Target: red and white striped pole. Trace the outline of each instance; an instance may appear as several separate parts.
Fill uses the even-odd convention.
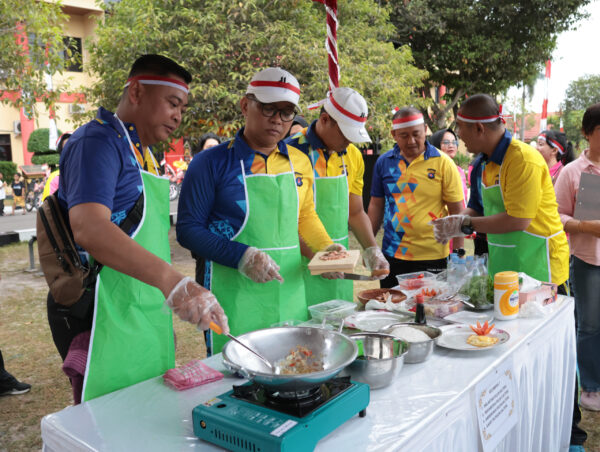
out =
[[[546,63],[545,76],[545,96],[542,107],[542,113],[540,123],[540,132],[546,130],[547,126],[547,109],[548,105],[549,85],[551,73],[551,61],[547,59]]]
[[[339,86],[339,66],[337,48],[337,27],[338,23],[337,16],[337,0],[313,0],[324,5],[327,16],[327,34],[325,46],[328,54],[329,84],[329,89],[330,91]]]

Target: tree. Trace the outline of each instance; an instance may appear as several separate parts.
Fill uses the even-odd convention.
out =
[[[63,72],[65,52],[69,53],[63,40],[62,25],[67,16],[62,12],[60,2],[52,2],[32,0],[0,0],[0,49],[0,101],[18,107],[24,107],[29,115],[36,116],[35,103],[39,100],[43,101],[48,109],[56,102],[60,94],[60,88],[47,93],[46,76]],[[24,51],[23,42],[28,41],[28,51]]]
[[[586,75],[570,82],[565,94],[564,104],[563,106],[565,111],[584,110],[596,103],[600,102],[600,75]]]
[[[32,159],[32,163],[37,164],[41,164],[58,165],[59,161],[59,155],[55,149],[50,149],[49,144],[49,128],[38,128],[32,132],[27,144],[28,151],[33,153]],[[61,136],[61,131],[59,130],[57,135]]]
[[[416,66],[429,71],[429,78],[425,82],[424,96],[432,98],[431,91],[443,84],[448,89],[443,99],[446,103],[433,103],[428,123],[433,130],[445,127],[449,113],[457,108],[457,103],[467,95],[479,92],[498,94],[521,82],[529,83],[539,73],[555,47],[557,34],[573,27],[574,23],[585,16],[578,9],[588,4],[590,0],[530,0],[526,1],[504,0],[455,0],[451,2],[443,2],[436,0],[387,0],[392,7],[391,19],[397,30],[394,40],[395,45],[409,45],[412,50]]]
[[[560,130],[560,122],[562,118],[564,132],[568,140],[573,144],[574,148],[579,150],[583,149],[588,145],[581,132],[581,126],[584,110],[573,110],[568,112],[562,112],[558,115],[552,115],[548,117],[548,124],[553,130],[558,131]]]
[[[253,74],[259,69],[274,65],[281,66],[296,76],[301,85],[304,113],[314,117],[319,111],[308,112],[305,105],[324,98],[328,87],[327,57],[324,45],[326,32],[324,6],[309,0],[245,0],[181,0],[175,9],[165,0],[132,0],[109,5],[104,23],[99,24],[97,40],[92,46],[90,67],[100,79],[89,95],[89,99],[110,109],[116,108],[132,59],[144,53],[161,53],[181,62],[193,75],[191,107],[178,134],[196,136],[205,131],[218,131],[230,135],[243,123],[238,103]],[[340,59],[342,85],[352,87],[363,94],[369,105],[369,127],[375,136],[389,136],[391,109],[396,106],[411,103],[425,105],[413,88],[420,86],[426,73],[414,67],[410,50],[406,47],[395,50],[389,40],[395,30],[389,21],[388,7],[375,7],[371,0],[350,0],[339,3],[338,48]]]
[[[570,82],[565,94],[565,98],[561,106],[563,111],[562,116],[564,129],[568,139],[579,149],[585,147],[586,143],[581,133],[581,122],[585,109],[594,104],[600,102],[600,75],[586,75]],[[560,117],[555,118],[549,118],[549,123],[556,123],[557,129]]]

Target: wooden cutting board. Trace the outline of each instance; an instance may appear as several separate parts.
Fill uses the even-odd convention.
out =
[[[309,263],[308,268],[312,275],[317,275],[328,272],[352,272],[359,261],[361,255],[360,250],[347,250],[348,256],[342,259],[332,260],[322,260],[319,258],[328,252],[323,251],[316,253]]]

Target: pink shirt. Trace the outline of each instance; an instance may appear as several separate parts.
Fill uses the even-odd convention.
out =
[[[558,209],[563,225],[572,220],[581,176],[583,172],[596,175],[600,175],[600,166],[593,163],[586,157],[587,150],[582,153],[580,157],[567,165],[562,170],[555,184],[556,197],[558,204]],[[599,266],[600,264],[600,239],[590,234],[571,232],[569,236],[570,250],[572,254],[589,264]]]
[[[555,183],[563,167],[563,165],[561,161],[559,161],[551,167],[550,166],[549,170],[553,183]]]
[[[57,175],[51,180],[50,185],[50,194],[53,194],[58,190],[59,186],[59,179],[60,175]]]
[[[468,191],[466,182],[466,178],[464,170],[459,166],[457,164],[457,168],[462,182],[464,196],[463,203],[463,207],[466,207],[468,200],[469,191]]]

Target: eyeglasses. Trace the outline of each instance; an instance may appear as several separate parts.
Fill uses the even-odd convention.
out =
[[[280,117],[283,122],[289,122],[293,120],[297,113],[296,109],[292,107],[285,108],[279,109],[273,104],[266,104],[261,102],[257,99],[253,97],[247,96],[248,99],[253,101],[260,105],[263,116],[270,118],[274,116],[279,113]]]
[[[452,144],[453,145],[457,147],[458,145],[458,140],[444,140],[440,142],[442,143],[440,144],[448,146]]]

